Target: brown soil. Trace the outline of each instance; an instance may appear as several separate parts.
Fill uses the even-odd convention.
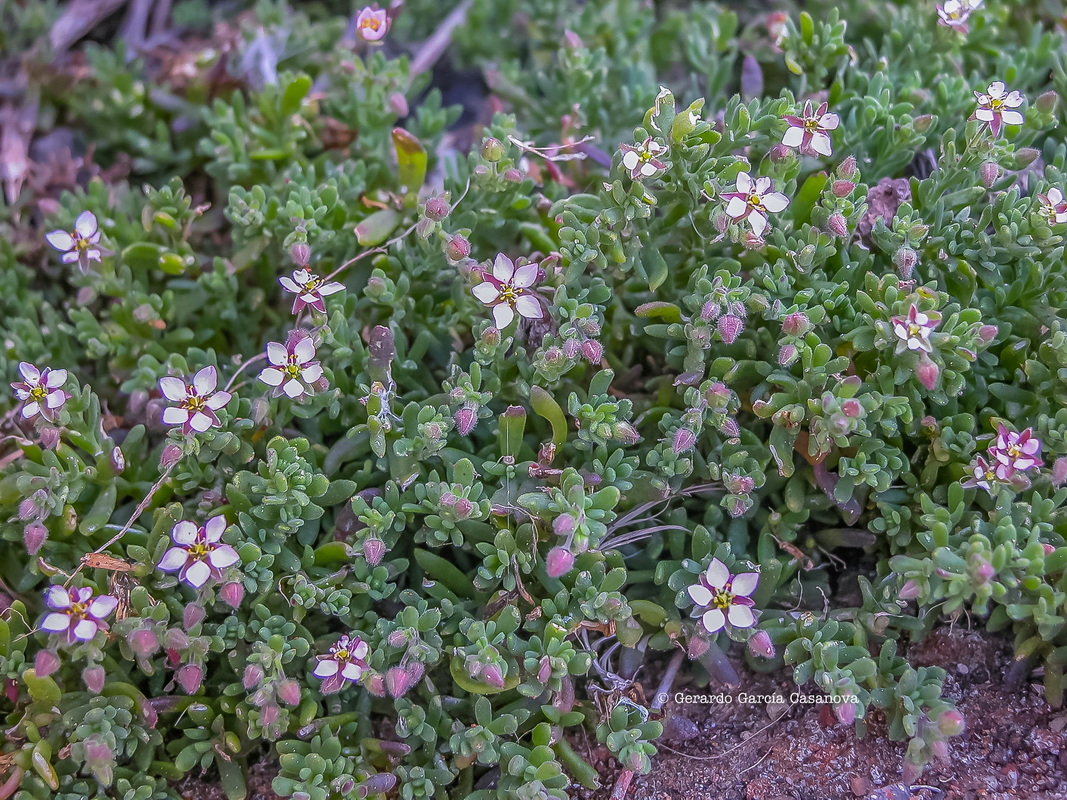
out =
[[[908,655],[915,666],[944,666],[948,674],[944,692],[966,716],[967,731],[952,741],[950,764],[930,764],[920,780],[929,789],[899,785],[905,743],[888,741],[881,720],[874,719],[865,739],[856,739],[852,727],[841,725],[819,705],[793,705],[775,720],[767,704],[678,704],[671,700],[667,705],[666,732],[676,731],[674,738],[661,741],[651,774],[635,779],[627,796],[632,800],[904,800],[1062,800],[1067,797],[1067,713],[1047,707],[1039,685],[1027,684],[1017,691],[1006,690],[1000,683],[1011,656],[1010,643],[1000,638],[942,628],[911,648]],[[743,685],[728,694],[783,694],[787,698],[797,688],[783,675],[760,675],[739,667]],[[604,769],[605,787],[586,796],[591,800],[608,800],[615,775]],[[607,767],[607,752],[584,751],[578,741],[575,746],[600,769]],[[683,674],[674,689],[712,695],[718,691],[692,688]]]
[[[1007,639],[943,628],[909,649],[908,656],[915,666],[944,666],[948,674],[945,693],[966,716],[967,731],[952,741],[951,763],[928,765],[919,785],[906,787],[899,783],[905,743],[888,741],[882,721],[872,718],[868,736],[857,740],[851,726],[838,725],[825,706],[796,704],[781,712],[762,703],[737,703],[739,693],[762,695],[782,694],[787,698],[796,688],[786,676],[756,674],[737,664],[743,685],[728,693],[736,701],[730,704],[678,704],[672,699],[675,691],[709,694],[718,692],[694,687],[683,671],[666,706],[665,732],[651,774],[634,780],[626,800],[926,800],[1067,800],[1067,711],[1048,708],[1038,684],[1027,684],[1015,691],[1000,685],[1012,654]],[[600,772],[603,788],[594,792],[572,790],[572,795],[585,800],[608,800],[618,774],[618,763],[590,736],[579,731],[572,744]],[[269,785],[278,768],[271,762],[259,762],[250,771],[248,800],[278,800]],[[213,775],[183,780],[177,788],[185,800],[226,800]],[[655,689],[655,675],[644,683],[650,699]]]

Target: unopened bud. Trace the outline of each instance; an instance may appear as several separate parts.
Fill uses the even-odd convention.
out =
[[[175,676],[179,685],[186,694],[191,695],[197,692],[202,684],[204,673],[203,667],[196,664],[187,664],[179,668]]]
[[[295,265],[299,267],[305,267],[309,264],[311,253],[309,245],[303,242],[298,242],[293,245],[290,252],[291,258]]]
[[[979,556],[972,559],[973,567],[973,576],[976,582],[980,584],[988,583],[996,574],[996,570],[991,563]]]
[[[522,181],[524,176],[522,172],[515,168],[508,168],[503,174],[504,180],[514,183],[518,183]]]
[[[631,423],[620,421],[613,426],[612,433],[612,438],[626,445],[633,445],[640,441],[640,435]]]
[[[992,341],[996,336],[998,332],[998,327],[995,325],[984,325],[979,328],[978,335],[983,342],[988,343]]]
[[[585,340],[581,345],[581,351],[584,358],[592,364],[599,364],[603,356],[604,349],[602,344],[598,341],[594,339]]]
[[[575,556],[571,551],[563,547],[554,547],[548,553],[546,559],[546,572],[550,578],[557,578],[569,572],[573,569],[575,561]]]
[[[495,664],[489,664],[483,670],[481,676],[483,682],[496,688],[504,688],[505,684],[504,677],[500,667]]]
[[[991,162],[984,162],[979,169],[980,181],[984,187],[989,188],[1000,178],[1000,166]]]
[[[457,499],[453,509],[453,514],[457,520],[464,520],[470,517],[474,510],[473,504],[469,499],[461,497]]]
[[[768,156],[772,162],[779,162],[791,158],[793,155],[793,150],[780,143],[776,143],[768,152]]]
[[[750,637],[747,642],[749,650],[753,655],[764,658],[773,658],[776,652],[769,634],[764,630],[758,630]]]
[[[53,650],[39,650],[35,656],[34,667],[37,677],[46,677],[57,671],[61,665],[61,660]]]
[[[553,531],[557,536],[568,536],[572,534],[576,527],[576,522],[573,516],[565,514],[555,518],[552,523]]]
[[[931,126],[934,120],[933,115],[928,114],[924,114],[914,118],[913,122],[913,126],[916,131],[920,133],[926,132]]]
[[[547,654],[540,659],[537,677],[538,682],[543,685],[547,684],[551,677],[552,671],[551,659]]]
[[[434,221],[440,221],[446,218],[449,214],[451,209],[449,203],[442,197],[431,197],[425,201],[425,213],[426,217]]]
[[[102,666],[97,665],[85,668],[82,673],[82,678],[88,691],[93,694],[98,694],[103,690],[106,680],[106,672]]]
[[[848,196],[855,190],[855,184],[851,181],[841,179],[843,180],[835,180],[831,185],[831,191],[834,196],[838,198],[843,198]]]
[[[458,262],[468,257],[471,251],[471,245],[469,241],[461,235],[457,234],[449,237],[445,246],[445,254],[451,263]]]
[[[492,163],[498,162],[504,155],[504,145],[496,138],[490,137],[485,139],[482,145],[482,154],[485,159]]]
[[[48,537],[48,529],[39,521],[35,521],[26,525],[23,532],[24,543],[28,554],[32,556],[38,553]]]
[[[834,704],[834,711],[840,723],[847,725],[851,724],[855,721],[856,713],[855,703],[849,702],[839,702]]]
[[[403,696],[410,689],[412,684],[411,677],[403,667],[392,667],[385,673],[384,680],[386,690],[390,696],[395,698]]]
[[[916,375],[921,384],[929,391],[933,391],[937,384],[939,376],[940,370],[937,364],[932,361],[924,354],[920,360],[916,367]]]
[[[797,347],[791,344],[788,344],[781,347],[778,356],[778,361],[779,365],[784,367],[788,366],[794,362],[798,356],[798,352]]]
[[[943,736],[950,737],[957,736],[963,733],[965,729],[965,719],[962,713],[956,709],[952,709],[942,713],[937,720],[937,726],[938,730]]]
[[[741,240],[741,244],[745,249],[753,251],[760,250],[766,246],[766,240],[763,238],[749,231],[744,233]]]
[[[154,631],[146,629],[137,629],[130,633],[128,641],[131,649],[138,658],[147,658],[153,654],[158,650],[160,645],[158,637]]]
[[[902,600],[909,601],[919,597],[922,590],[920,583],[914,579],[908,579],[903,585],[899,591],[897,596]]]
[[[481,341],[484,346],[494,347],[500,344],[501,338],[501,333],[499,329],[493,326],[490,326],[483,331],[481,335]]]
[[[222,585],[219,592],[220,597],[224,603],[235,609],[239,607],[242,603],[245,591],[243,585],[237,582],[229,582]]]
[[[1050,114],[1054,113],[1058,104],[1058,94],[1053,90],[1049,90],[1039,96],[1035,102],[1035,106],[1040,113],[1045,114]]]
[[[1015,165],[1019,170],[1027,167],[1035,161],[1040,155],[1039,151],[1033,148],[1024,147],[1015,152]]]
[[[159,466],[160,470],[165,470],[173,466],[179,462],[183,456],[183,452],[181,447],[175,444],[168,444],[163,448],[160,459]]]
[[[831,214],[827,222],[827,226],[830,232],[837,236],[844,238],[849,235],[849,230],[846,218],[838,212]]]
[[[801,336],[805,334],[810,330],[811,324],[807,315],[801,312],[797,312],[787,315],[784,319],[782,325],[783,332],[791,336]]]
[[[110,455],[110,464],[115,473],[122,473],[125,468],[125,459],[124,455],[119,447],[114,447]]]
[[[198,603],[193,603],[186,606],[183,611],[183,627],[187,630],[191,629],[202,622],[206,615],[204,607]]]
[[[391,647],[398,648],[406,646],[410,640],[410,635],[408,631],[403,629],[391,631],[387,638],[387,642]]]
[[[719,335],[726,344],[730,344],[734,342],[743,330],[744,326],[743,320],[739,317],[732,314],[726,314],[719,318],[717,325]]]
[[[754,479],[749,476],[730,474],[728,473],[723,475],[725,486],[731,494],[744,495],[751,493],[754,488]]]
[[[902,279],[907,280],[910,276],[917,262],[917,255],[915,251],[908,247],[901,247],[895,253],[893,259],[898,272]]]
[[[1057,486],[1061,485],[1067,481],[1067,457],[1060,457],[1053,463],[1052,470],[1052,483]]]
[[[404,94],[398,92],[394,92],[389,95],[387,99],[387,103],[390,110],[398,117],[406,117],[409,113],[409,104]]]
[[[686,427],[681,427],[675,432],[672,443],[672,452],[676,455],[680,454],[689,450],[694,446],[697,438],[696,433]]]
[[[373,695],[379,697],[386,697],[386,691],[384,678],[380,673],[374,674],[363,678],[362,682],[364,687]]]
[[[18,508],[19,518],[24,521],[34,518],[39,517],[40,513],[40,509],[34,497],[27,497],[20,501]]]
[[[189,639],[185,632],[177,628],[169,628],[164,635],[164,645],[167,650],[181,652],[188,648],[189,644]]]
[[[837,174],[842,178],[847,179],[851,179],[856,175],[857,162],[855,157],[851,155],[842,161],[838,169]]]
[[[841,403],[841,409],[845,416],[851,418],[857,418],[861,416],[863,412],[863,407],[859,401],[850,398]]]
[[[43,426],[39,432],[39,442],[42,448],[46,450],[54,450],[60,442],[60,433],[58,429],[50,426]]]
[[[386,546],[384,541],[378,538],[369,538],[363,541],[362,548],[364,557],[368,564],[372,566],[376,566],[380,564],[387,550]]]
[[[564,31],[562,39],[564,47],[571,49],[579,49],[585,46],[581,38],[571,30],[568,29]]]
[[[457,410],[454,415],[454,419],[457,431],[460,435],[465,436],[469,434],[475,426],[478,420],[478,416],[475,408],[470,405],[467,405]]]

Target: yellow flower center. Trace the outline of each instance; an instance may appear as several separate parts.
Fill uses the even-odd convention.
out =
[[[1000,110],[1004,105],[1004,100],[1001,98],[995,98],[991,97],[989,105],[992,110]]]
[[[348,649],[344,648],[339,650],[335,654],[338,660],[347,660],[350,656]]]
[[[76,233],[73,237],[75,244],[76,249],[82,251],[86,250],[90,247],[92,243],[87,239]]]
[[[39,385],[32,388],[29,393],[30,399],[38,403],[41,403],[45,401],[47,397],[47,390],[43,385]]]
[[[804,127],[809,131],[816,131],[819,127],[819,120],[813,117],[811,118],[807,118],[804,122]]]
[[[372,31],[378,31],[381,25],[380,21],[376,17],[371,17],[364,20],[363,24],[363,28],[368,28]]]
[[[76,602],[71,604],[69,611],[69,615],[73,617],[81,617],[85,615],[87,608],[86,604]]]
[[[195,560],[202,560],[215,548],[214,545],[203,542],[196,542],[187,551],[190,557]]]
[[[510,284],[503,284],[500,288],[500,292],[499,296],[500,300],[506,302],[510,305],[514,306],[519,296],[521,296],[524,292],[523,288],[511,286]]]
[[[719,589],[714,594],[711,602],[711,606],[725,612],[732,604],[734,595],[724,589]]]
[[[186,398],[179,403],[179,407],[194,413],[199,412],[204,410],[206,406],[205,400],[197,394],[189,394]]]
[[[756,193],[751,193],[748,198],[748,204],[753,207],[759,210],[763,210],[762,197]]]
[[[293,362],[291,362],[283,368],[283,372],[290,378],[299,378],[301,374],[301,366]]]
[[[921,338],[923,331],[922,327],[915,323],[909,323],[907,330],[908,330],[909,336]]]
[[[314,292],[323,282],[323,280],[317,276],[312,276],[302,286],[303,290],[307,292]]]

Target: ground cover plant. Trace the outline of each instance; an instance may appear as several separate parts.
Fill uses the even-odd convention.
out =
[[[572,745],[582,729],[619,760],[616,797],[653,764],[663,701],[633,681],[640,665],[658,663],[664,692],[681,670],[713,690],[739,680],[726,652],[739,647],[754,670],[786,673],[862,737],[875,713],[907,747],[900,778],[914,780],[932,758],[946,760],[966,720],[942,695],[943,668],[908,664],[901,645],[959,617],[1015,637],[1010,679],[1040,679],[1047,704],[1061,705],[1067,650],[1067,331],[1063,5],[1055,1],[816,0],[794,7],[627,0],[408,0],[385,8],[339,3],[0,2],[0,181],[0,370],[11,391],[0,410],[0,671],[5,741],[0,750],[0,798],[176,798],[175,780],[207,769],[233,800],[245,797],[248,764],[277,759],[276,793],[301,800],[347,797],[564,798],[604,781]]]

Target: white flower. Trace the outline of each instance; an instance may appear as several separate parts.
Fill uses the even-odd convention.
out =
[[[322,278],[303,268],[293,272],[291,278],[285,276],[279,277],[279,283],[288,291],[297,295],[292,308],[292,313],[296,314],[306,306],[311,308],[321,313],[325,313],[324,297],[331,295],[344,290],[344,285],[338,282],[325,282]]]
[[[799,149],[804,154],[818,154],[826,156],[832,155],[832,142],[829,132],[839,127],[839,115],[827,112],[828,104],[823,102],[813,114],[811,101],[806,101],[802,116],[785,115],[784,118],[789,125],[783,137],[782,144],[788,147]]]
[[[1045,194],[1038,194],[1037,198],[1041,204],[1041,213],[1050,225],[1067,222],[1067,204],[1060,189],[1056,188],[1052,188]]]
[[[28,362],[20,362],[18,369],[25,381],[10,384],[17,398],[24,403],[20,416],[26,419],[39,415],[50,421],[54,421],[58,411],[71,395],[60,389],[67,381],[67,370],[52,370],[47,367],[40,370]]]
[[[219,543],[227,526],[224,516],[216,516],[207,521],[204,526],[199,527],[188,521],[181,521],[172,528],[171,535],[174,546],[168,549],[157,566],[164,572],[179,572],[179,579],[198,590],[212,577],[220,579],[223,570],[239,562],[240,558],[233,546]]]
[[[723,197],[728,199],[726,214],[736,222],[747,218],[752,229],[756,236],[762,236],[768,225],[768,212],[775,213],[782,211],[788,206],[790,201],[784,194],[772,191],[773,187],[771,179],[767,177],[760,177],[754,180],[748,172],[740,172],[736,179],[736,192],[723,193]]]
[[[988,124],[991,132],[995,136],[999,135],[1003,125],[1023,125],[1024,117],[1020,112],[1013,110],[1023,104],[1023,96],[1017,91],[1007,92],[1004,82],[996,81],[989,85],[986,93],[974,92],[978,105],[973,117]]]
[[[619,146],[623,153],[622,164],[629,172],[631,179],[652,178],[667,168],[666,164],[657,158],[667,152],[667,147],[659,144],[649,137],[637,146],[625,144]]]
[[[110,595],[94,596],[91,588],[75,588],[68,590],[61,586],[51,586],[45,593],[45,602],[53,611],[45,616],[41,624],[41,629],[50,633],[66,633],[68,641],[91,641],[98,631],[108,627],[104,620],[114,612],[118,605],[118,600]]]
[[[472,294],[485,305],[492,307],[496,328],[505,329],[514,319],[516,311],[520,316],[529,319],[540,319],[544,317],[544,311],[536,295],[529,291],[537,278],[539,270],[537,264],[526,264],[516,269],[512,260],[501,253],[495,259],[492,274],[482,270],[482,282],[472,288]]]
[[[967,33],[969,29],[967,23],[971,14],[981,6],[983,0],[945,0],[945,2],[936,6],[939,24],[948,27],[953,28],[963,33]]]
[[[1027,428],[1021,433],[1009,430],[1002,423],[998,423],[997,430],[998,434],[994,443],[988,450],[988,454],[995,460],[997,477],[1003,480],[1008,480],[1017,472],[1024,472],[1043,465],[1040,455],[1041,445],[1040,439],[1034,436],[1032,428]]]
[[[898,340],[896,347],[896,353],[901,353],[907,350],[913,351],[921,350],[927,353],[933,352],[933,347],[929,337],[941,320],[941,315],[936,312],[920,312],[914,303],[909,309],[907,317],[893,317],[892,324],[893,330]]]
[[[313,672],[315,676],[324,679],[333,679],[339,685],[345,680],[353,682],[358,681],[368,666],[366,659],[369,652],[369,646],[357,635],[342,635],[336,643],[330,647],[327,655],[321,656]]]
[[[76,219],[73,231],[54,230],[46,234],[46,241],[55,249],[63,253],[61,260],[65,263],[77,262],[82,273],[88,273],[90,260],[101,260],[101,251],[97,245],[100,239],[100,234],[97,219],[91,211],[83,211]]]
[[[363,39],[369,42],[375,42],[382,39],[387,33],[389,26],[389,21],[386,11],[375,7],[364,7],[359,13],[356,19],[356,27]]]
[[[727,621],[734,628],[754,627],[756,620],[752,608],[754,604],[750,596],[758,586],[759,573],[743,573],[733,576],[725,564],[717,559],[713,559],[705,573],[700,576],[697,583],[688,587],[688,594],[696,605],[693,615],[700,617],[704,628],[711,635],[723,629]]]
[[[174,377],[162,377],[159,382],[160,390],[165,397],[179,405],[166,408],[163,413],[162,420],[166,425],[183,425],[183,433],[202,432],[222,424],[214,412],[226,406],[231,398],[231,393],[224,391],[215,392],[217,385],[217,373],[215,367],[207,366],[197,372],[190,383],[186,384],[184,380]]]
[[[259,380],[274,388],[274,397],[284,394],[290,398],[294,399],[303,395],[314,393],[314,384],[323,378],[323,369],[315,359],[316,351],[314,343],[310,336],[298,337],[290,335],[286,345],[275,342],[268,343],[266,350],[267,360],[271,365],[260,372]]]

